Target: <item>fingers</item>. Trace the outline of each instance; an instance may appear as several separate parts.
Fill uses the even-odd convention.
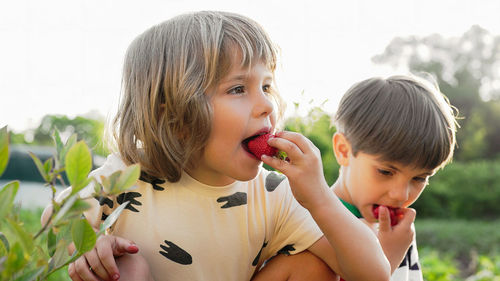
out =
[[[109,280],[113,273],[113,270],[110,275],[108,272],[101,262],[101,259],[97,250],[97,248],[95,248],[91,251],[86,253],[84,256],[86,259],[90,270],[90,266],[92,268],[91,272],[92,272],[100,278],[105,280]],[[111,255],[112,260],[115,261],[114,260]],[[117,269],[116,272],[118,272]]]
[[[398,214],[399,224],[406,226],[411,225],[414,221],[416,217],[416,210],[412,208],[406,208],[398,210],[401,211],[401,217],[399,216],[400,214]]]
[[[73,281],[99,281],[100,279],[105,280],[118,280],[120,276],[115,257],[121,256],[127,253],[134,254],[138,252],[138,247],[131,241],[123,238],[109,235],[99,237],[93,250],[86,253],[69,266],[68,272]]]
[[[383,206],[379,206],[379,231],[386,232],[391,230],[391,221],[389,211],[387,207]]]
[[[72,279],[73,280],[94,281],[99,281],[92,271],[91,272],[90,267],[85,256],[82,256],[76,260],[73,264],[73,266],[72,270],[68,269],[69,274]]]
[[[294,151],[306,154],[311,152],[315,153],[319,151],[313,143],[313,142],[301,134],[300,133],[285,131],[283,131],[276,134],[277,138],[273,138],[276,140],[286,140],[290,143],[295,145],[298,149]],[[287,147],[288,143],[283,143],[283,145],[285,145],[282,150],[288,153],[287,149],[291,147]],[[276,148],[280,149],[280,147]]]
[[[70,276],[71,280],[76,281],[84,281],[76,273],[75,267],[75,263],[70,263],[68,267],[68,275]]]
[[[135,243],[129,240],[120,237],[114,236],[107,236],[106,240],[107,239],[113,239],[111,240],[112,246],[112,252],[115,257],[124,255],[126,253],[134,254],[138,252],[139,250],[137,246]]]

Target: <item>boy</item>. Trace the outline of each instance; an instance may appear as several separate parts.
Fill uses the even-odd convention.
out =
[[[394,76],[386,79],[374,78],[359,82],[349,89],[342,99],[334,119],[337,130],[332,139],[335,156],[341,167],[339,177],[332,187],[333,191],[356,216],[361,219],[376,232],[383,249],[390,262],[393,273],[391,280],[422,280],[422,271],[419,263],[414,231],[415,210],[408,208],[420,195],[428,183],[429,178],[452,159],[456,132],[455,109],[437,87],[417,77],[403,76]],[[377,224],[377,211],[379,216]]]
[[[350,211],[364,222],[376,233],[385,254],[390,262],[392,273],[391,280],[422,280],[422,273],[418,258],[414,229],[415,210],[408,208],[417,199],[428,183],[428,179],[451,160],[455,143],[455,135],[456,125],[454,108],[438,88],[419,78],[407,76],[394,76],[386,79],[374,78],[361,81],[350,88],[341,100],[334,121],[337,131],[332,138],[334,154],[341,167],[339,177],[332,187],[333,191]],[[288,263],[284,257],[269,262],[263,270],[277,271]],[[302,267],[317,266],[318,260],[311,255],[300,262]],[[327,267],[318,267],[325,270],[321,274],[325,276],[330,274]],[[300,258],[300,254],[290,260]]]

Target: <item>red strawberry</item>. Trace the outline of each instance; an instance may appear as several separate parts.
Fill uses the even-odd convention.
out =
[[[279,150],[275,148],[270,146],[269,146],[267,142],[269,138],[275,137],[274,135],[270,134],[264,134],[251,139],[252,140],[248,141],[247,146],[250,152],[255,155],[260,160],[262,155],[275,156]]]
[[[398,222],[398,211],[397,213],[398,208],[394,208],[387,206],[385,206],[389,211],[391,223],[391,226],[393,226],[397,224]],[[381,206],[374,206],[373,209],[373,214],[376,219],[380,218],[379,217],[379,207]]]

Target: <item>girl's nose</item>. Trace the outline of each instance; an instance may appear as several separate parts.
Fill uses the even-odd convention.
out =
[[[269,115],[273,112],[274,108],[274,106],[271,100],[271,98],[270,94],[263,91],[264,90],[259,90],[256,94],[254,100],[254,105],[253,110],[254,116],[259,117],[265,117]]]

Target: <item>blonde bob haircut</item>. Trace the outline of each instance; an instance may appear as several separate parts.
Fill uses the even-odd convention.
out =
[[[436,83],[431,82],[416,76],[410,75],[406,76],[393,76],[386,79],[380,78],[373,78],[362,81],[352,86],[341,99],[334,121],[338,131],[344,134],[351,144],[354,156],[360,151],[369,154],[379,156],[379,160],[400,163],[404,165],[431,170],[442,167],[451,160],[456,141],[455,135],[456,129],[456,108],[451,105],[445,95],[441,93]]]
[[[129,47],[126,53],[123,71],[121,100],[118,112],[113,121],[113,135],[119,152],[126,163],[140,163],[142,172],[150,176],[174,182],[179,181],[183,169],[196,166],[196,158],[200,156],[211,132],[212,113],[209,90],[214,88],[227,73],[231,64],[240,63],[244,67],[249,67],[258,62],[263,62],[274,73],[277,61],[277,50],[262,27],[251,19],[237,14],[225,12],[202,11],[178,16],[150,28],[136,38]],[[277,109],[278,117],[282,117],[283,105],[278,93],[271,93]],[[230,61],[237,50],[241,52],[242,62]]]

